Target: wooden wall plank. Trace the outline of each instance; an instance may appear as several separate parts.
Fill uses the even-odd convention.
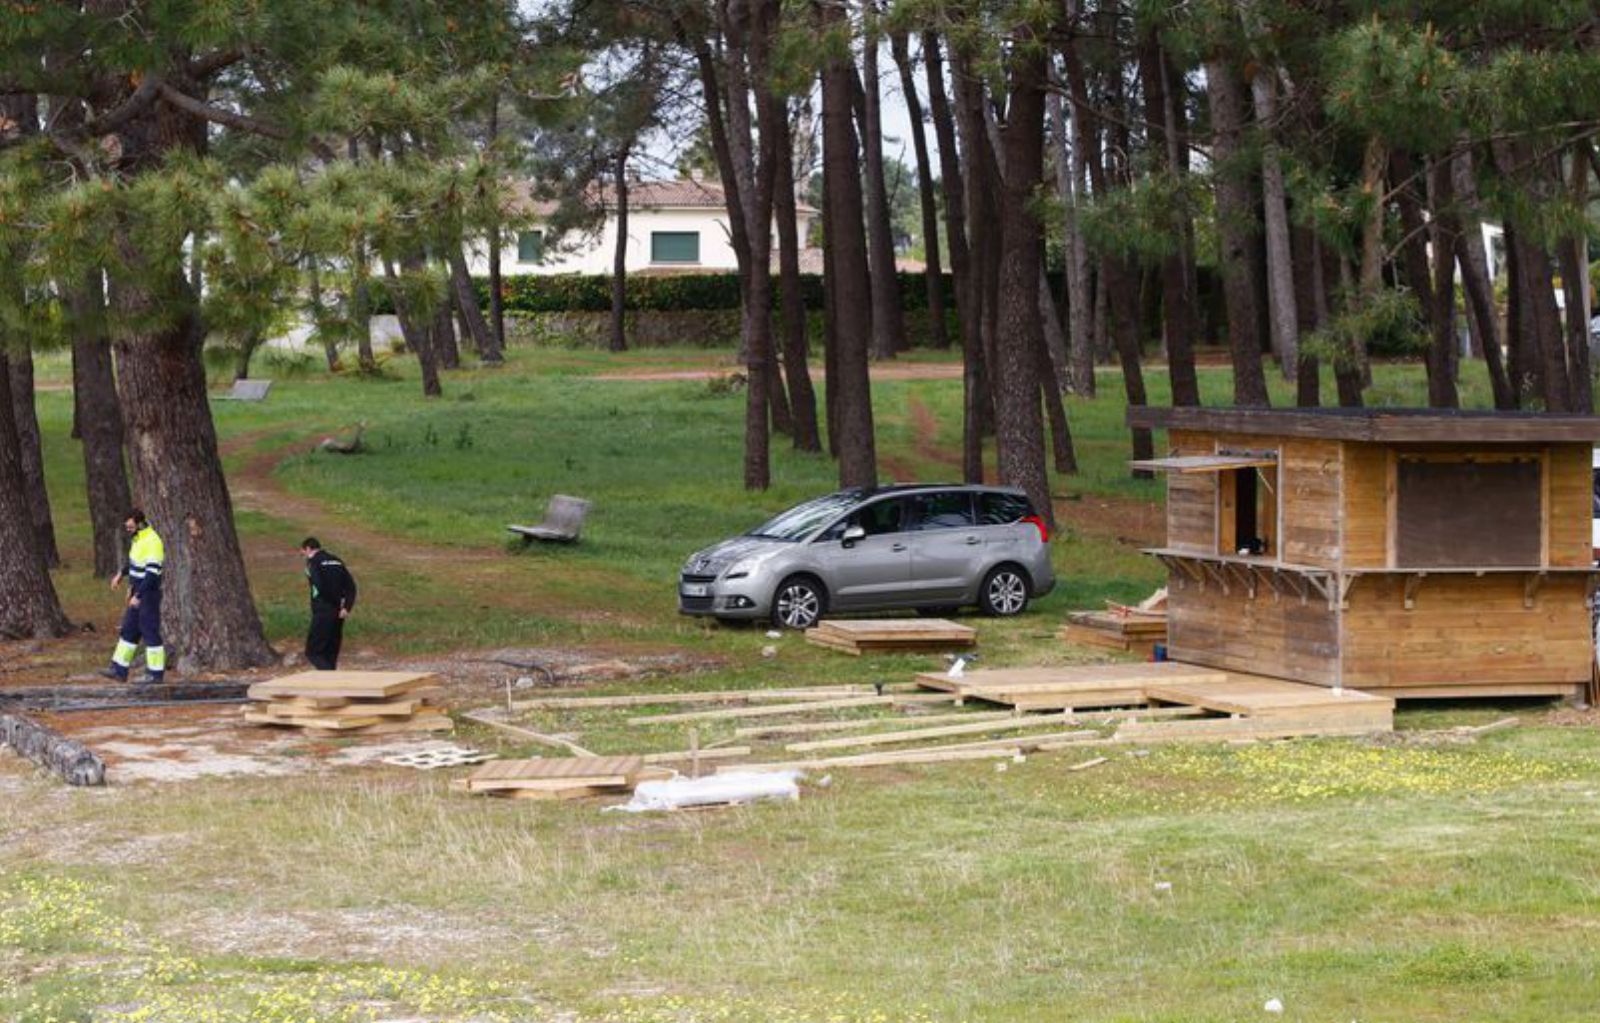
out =
[[[1405,575],[1360,578],[1349,593],[1349,607],[1344,613],[1344,685],[1360,689],[1442,686],[1469,687],[1493,696],[1499,687],[1534,684],[1576,684],[1589,678],[1593,656],[1589,613],[1585,603],[1587,580],[1581,576],[1547,577],[1529,609],[1524,606],[1524,577],[1519,572],[1481,576],[1428,576],[1416,591],[1413,611],[1404,610]]]

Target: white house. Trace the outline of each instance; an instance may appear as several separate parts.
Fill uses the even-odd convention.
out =
[[[728,224],[725,194],[719,183],[695,179],[667,181],[636,181],[629,184],[626,265],[628,274],[651,274],[737,271],[737,262]],[[559,239],[547,235],[536,219],[552,209],[551,204],[529,201],[536,223],[521,232],[516,244],[501,252],[503,274],[611,274],[618,234],[614,191],[608,187],[595,192],[605,211],[604,223],[590,233],[568,232]],[[797,210],[798,232],[803,244],[819,211],[802,203]],[[471,270],[476,275],[487,274],[487,256],[474,252]]]

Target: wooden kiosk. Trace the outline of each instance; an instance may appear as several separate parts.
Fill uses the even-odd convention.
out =
[[[1595,574],[1591,543],[1592,447],[1600,438],[1600,417],[1390,409],[1271,410],[1138,407],[1128,410],[1129,425],[1167,430],[1171,455],[1133,465],[1168,473],[1167,546],[1148,551],[1169,569],[1168,654],[1174,660],[1327,686],[1342,686],[1397,697],[1579,695],[1590,679],[1595,656],[1588,601]]]

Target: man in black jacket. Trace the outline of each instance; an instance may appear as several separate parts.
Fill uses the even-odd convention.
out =
[[[306,560],[306,574],[310,585],[311,619],[305,649],[306,660],[317,670],[336,670],[341,645],[343,625],[355,606],[357,594],[356,582],[342,561],[323,549],[317,538],[309,537],[302,542],[301,551]]]

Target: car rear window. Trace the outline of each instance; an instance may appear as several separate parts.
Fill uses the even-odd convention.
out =
[[[909,498],[912,511],[912,530],[919,531],[947,528],[964,528],[974,525],[974,515],[971,492],[965,491],[942,491],[915,495]]]
[[[978,495],[979,523],[983,525],[1002,525],[1014,523],[1034,513],[1028,498],[1024,495],[999,492],[983,492]]]

